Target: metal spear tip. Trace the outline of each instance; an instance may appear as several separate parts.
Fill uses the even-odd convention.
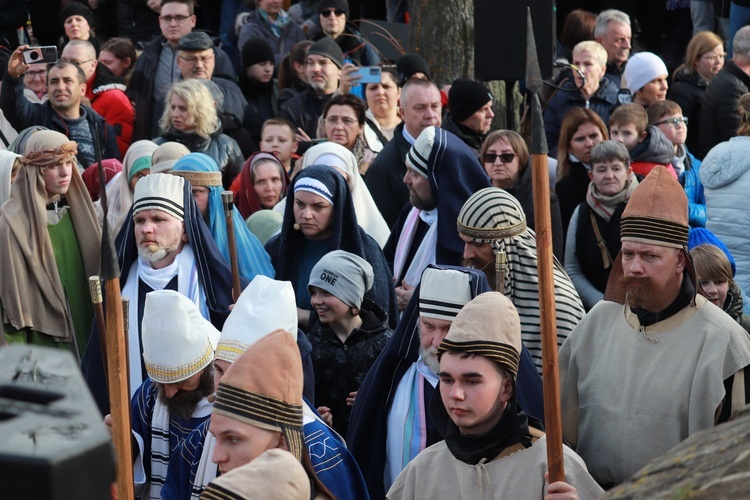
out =
[[[538,93],[542,88],[543,84],[534,35],[533,26],[530,8],[527,7],[527,33],[526,56],[526,88],[533,93]]]

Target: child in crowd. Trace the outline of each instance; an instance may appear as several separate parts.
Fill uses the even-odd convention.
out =
[[[750,334],[750,316],[743,314],[743,303],[742,294],[739,286],[733,279],[732,267],[725,253],[715,245],[704,243],[693,248],[690,253],[695,269],[697,282],[700,286],[699,292],[715,305],[726,312]]]
[[[674,155],[671,163],[681,184],[684,188],[689,202],[689,222],[691,227],[705,227],[706,219],[706,211],[704,189],[699,176],[701,161],[696,159],[688,150],[685,144],[688,132],[688,119],[683,116],[681,107],[673,101],[666,100],[652,103],[647,112],[649,125],[657,127],[673,145]]]
[[[272,118],[265,121],[262,127],[261,133],[260,150],[264,152],[269,152],[274,154],[283,165],[285,170],[291,175],[293,166],[292,160],[296,161],[299,157],[296,153],[298,148],[298,144],[293,126],[287,121],[281,118]]]
[[[373,285],[373,270],[371,265],[361,257],[342,250],[336,250],[324,255],[312,269],[308,287],[311,298],[310,302],[318,318],[311,327],[308,337],[312,345],[312,355],[315,378],[315,401],[321,415],[341,435],[346,436],[351,412],[357,392],[367,373],[394,332],[388,328],[386,311],[364,296]]]
[[[627,104],[618,107],[612,112],[609,123],[611,139],[624,144],[629,152],[631,160],[631,167],[636,175],[642,180],[656,165],[665,166],[671,173],[677,176],[671,164],[674,156],[674,149],[672,144],[657,127],[648,125],[648,116],[643,106],[636,104]]]

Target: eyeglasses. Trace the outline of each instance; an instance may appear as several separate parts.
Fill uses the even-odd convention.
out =
[[[200,61],[201,63],[206,64],[211,61],[214,57],[213,53],[210,55],[199,57],[187,56],[177,56],[181,59],[191,64],[195,64]]]
[[[688,117],[673,117],[656,123],[655,125],[659,125],[666,124],[674,128],[681,124],[687,126],[688,122]]]
[[[325,123],[330,123],[328,124],[335,125],[342,124],[346,126],[352,126],[357,123],[357,120],[349,117],[330,116],[330,117],[324,119]]]
[[[513,153],[506,153],[498,154],[490,153],[486,153],[482,155],[482,157],[485,163],[494,163],[499,158],[502,163],[510,163],[517,155]]]
[[[41,70],[37,71],[26,71],[25,76],[32,80],[36,78],[43,79],[45,79],[47,75],[47,71],[45,70]]]
[[[344,11],[340,9],[326,9],[321,12],[321,16],[325,18],[334,15],[338,17],[345,15],[345,11]]]
[[[65,58],[60,58],[60,61],[73,64],[80,66],[88,62],[91,62],[95,60],[93,59],[89,59],[81,61]]]
[[[726,57],[726,54],[706,54],[701,57],[701,58],[712,62],[716,62],[717,60],[724,61]]]
[[[163,22],[167,24],[169,24],[175,20],[178,24],[183,22],[192,16],[176,15],[174,16],[160,16],[159,19]]]

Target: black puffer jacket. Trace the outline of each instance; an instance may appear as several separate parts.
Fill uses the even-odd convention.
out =
[[[280,117],[289,121],[296,128],[302,128],[310,138],[316,138],[317,134],[318,120],[322,114],[326,103],[332,98],[333,94],[319,96],[310,86],[308,89],[298,94],[290,100],[283,104],[280,109]]]
[[[192,152],[198,152],[206,154],[216,161],[222,174],[222,181],[225,189],[228,189],[232,181],[240,173],[244,161],[239,147],[236,141],[223,133],[221,126],[207,139],[195,133],[187,133],[174,130],[169,130],[152,141],[159,145],[171,141],[178,142],[184,145]]]
[[[384,310],[369,299],[365,299],[359,312],[363,322],[360,328],[353,331],[343,343],[327,325],[316,322],[307,335],[312,347],[312,358],[315,377],[315,405],[329,407],[333,416],[333,427],[342,437],[347,435],[351,408],[345,404],[350,392],[358,391],[367,373],[394,332],[387,325],[387,316]]]
[[[733,61],[729,60],[724,67],[712,80],[705,93],[701,117],[701,126],[699,134],[699,148],[695,153],[697,157],[702,158],[718,143],[726,141],[735,136],[740,124],[740,117],[737,108],[737,103],[740,97],[747,92],[750,87],[750,76],[736,66]]]
[[[686,145],[691,152],[699,150],[699,138],[703,100],[709,83],[701,77],[697,72],[689,72],[683,69],[675,73],[673,78],[673,82],[668,91],[668,98],[680,105],[683,115],[689,119]]]

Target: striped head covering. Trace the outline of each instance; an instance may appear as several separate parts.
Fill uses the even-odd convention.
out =
[[[540,374],[542,369],[541,342],[539,307],[536,237],[534,231],[526,226],[525,215],[520,203],[508,191],[493,187],[480,190],[468,199],[462,208],[457,219],[458,232],[479,243],[487,243],[491,245],[495,254],[496,290],[501,292],[511,300],[521,318],[522,339],[532,356]],[[553,276],[555,289],[556,319],[559,346],[586,313],[573,284],[560,263],[553,257]]]
[[[687,247],[689,227],[688,212],[688,201],[684,190],[675,177],[663,166],[656,166],[637,187],[631,196],[626,207],[621,216],[621,241],[626,241],[663,246],[680,249]]]
[[[213,361],[214,350],[220,335],[214,326],[202,316],[196,305],[186,296],[172,290],[160,290],[147,293],[141,327],[142,331],[143,356],[146,369],[150,378],[156,382],[164,384],[176,383],[187,379],[199,373]]]
[[[213,412],[262,429],[283,432],[290,452],[301,462],[303,454],[303,376],[301,356],[295,340],[285,331],[280,329],[266,335],[252,345],[228,369],[219,384]]]
[[[335,205],[333,195],[326,185],[318,179],[309,177],[302,177],[295,181],[294,188],[294,193],[301,191],[313,193],[326,199],[331,205]]]
[[[502,294],[497,292],[487,292],[478,296],[466,304],[457,315],[446,336],[438,348],[438,356],[447,351],[454,352],[463,352],[481,355],[499,363],[516,379],[522,346],[521,341],[521,326],[518,313],[512,302]]]
[[[136,185],[134,193],[133,210],[133,216],[140,211],[154,209],[161,210],[182,222],[184,219],[184,207],[183,192],[185,181],[182,177],[166,174],[151,174],[141,179]]]
[[[225,322],[216,351],[215,358],[233,363],[254,343],[267,334],[280,328],[291,334],[296,341],[298,319],[294,291],[290,281],[277,281],[259,274],[243,291]]]
[[[405,161],[408,166],[424,177],[428,177],[429,165],[429,160],[435,141],[436,131],[436,127],[428,127],[419,135],[412,146],[407,153]]]
[[[309,500],[311,493],[310,481],[302,464],[289,452],[279,449],[272,449],[266,451],[257,458],[249,463],[225,473],[211,482],[202,493],[201,500],[242,500],[255,499],[276,500]]]
[[[442,269],[437,267],[429,266],[423,271],[420,283],[419,298],[419,316],[423,317],[453,321],[458,313],[472,298],[472,290],[470,284],[471,275],[461,270],[451,269]]]

